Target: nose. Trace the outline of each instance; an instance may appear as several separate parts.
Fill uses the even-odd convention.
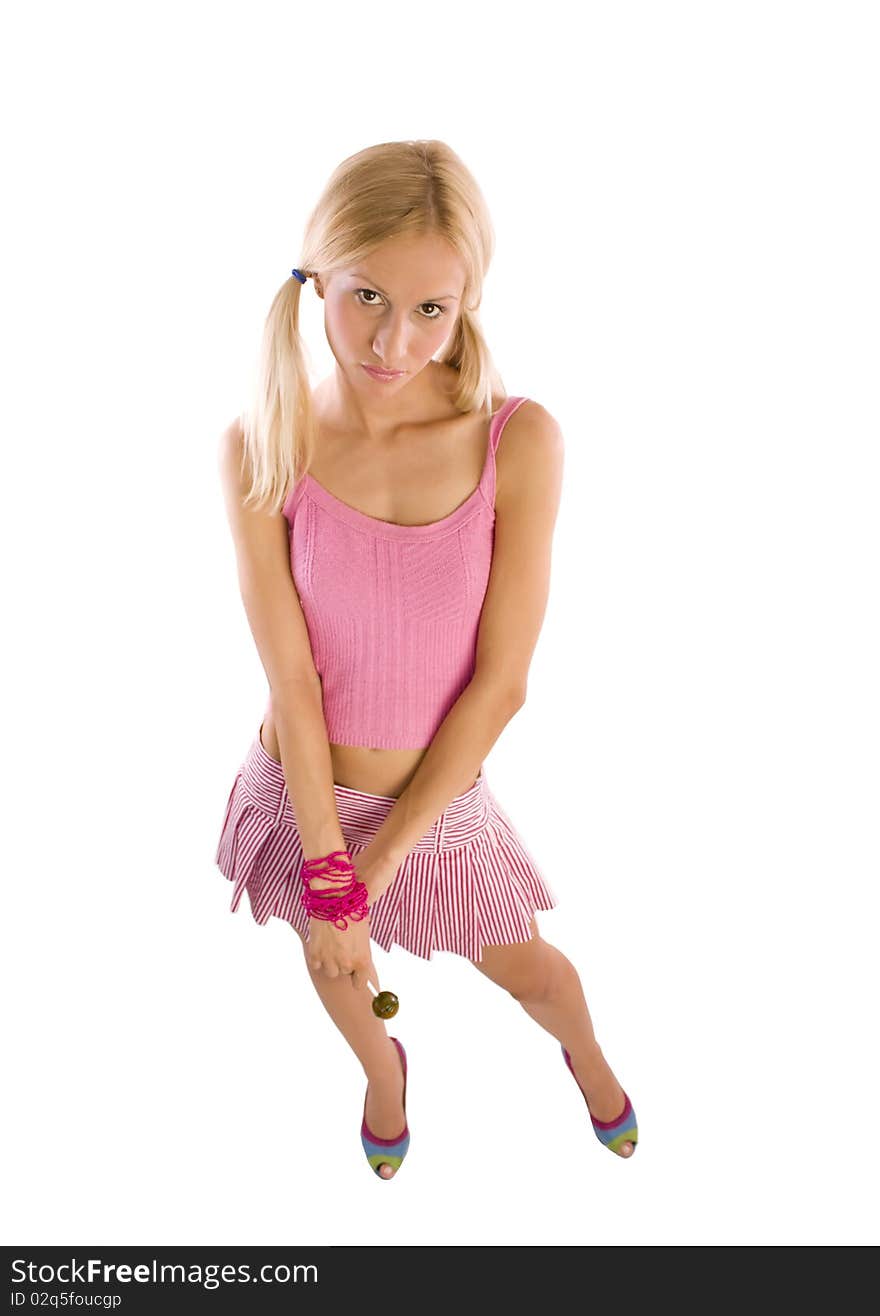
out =
[[[373,340],[373,351],[386,369],[400,369],[407,357],[408,349],[409,326],[405,315],[389,313],[381,321]]]

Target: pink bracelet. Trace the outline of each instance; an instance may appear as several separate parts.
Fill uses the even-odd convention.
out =
[[[302,868],[303,884],[301,903],[310,917],[332,922],[340,930],[346,930],[348,926],[346,918],[359,922],[369,914],[367,887],[357,878],[355,868],[347,851],[337,850],[325,856],[305,861]],[[308,881],[315,876],[346,885],[342,890],[314,890],[307,885]]]

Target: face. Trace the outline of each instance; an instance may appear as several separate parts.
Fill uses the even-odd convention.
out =
[[[325,302],[325,330],[334,356],[347,381],[361,393],[379,397],[399,392],[423,370],[452,334],[459,316],[466,270],[452,247],[438,235],[409,235],[388,240],[352,267],[334,271],[326,281],[315,276],[315,289]],[[364,366],[403,372],[390,379],[376,379]]]

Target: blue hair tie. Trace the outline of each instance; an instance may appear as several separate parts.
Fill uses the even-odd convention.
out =
[[[295,267],[292,271],[292,275],[296,278],[302,283],[305,283],[308,276],[300,270]]]

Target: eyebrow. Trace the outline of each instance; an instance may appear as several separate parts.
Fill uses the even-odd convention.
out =
[[[353,272],[350,277],[355,278],[359,278],[367,280],[371,287],[378,291],[386,297],[390,295],[383,289],[367,274],[363,272]],[[436,302],[442,300],[457,300],[455,294],[441,294],[422,299],[422,302]]]

